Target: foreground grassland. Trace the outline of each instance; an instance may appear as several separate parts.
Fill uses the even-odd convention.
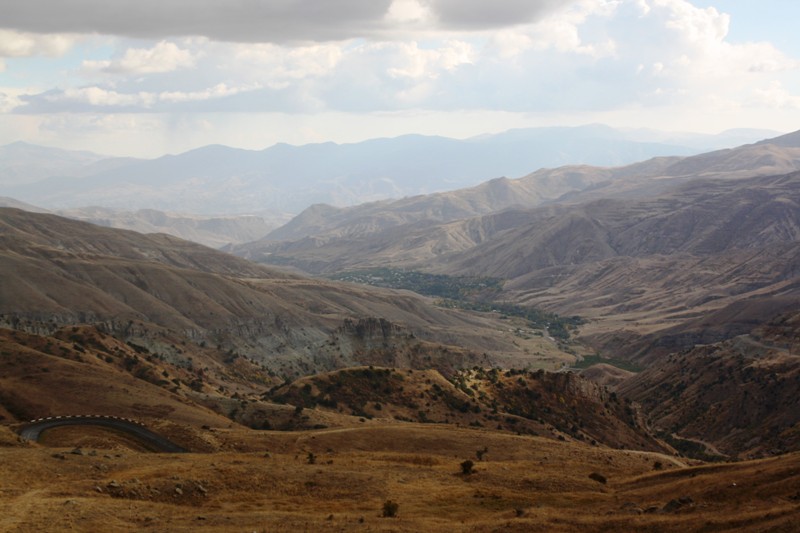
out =
[[[757,461],[708,466],[658,454],[618,450],[506,433],[435,425],[389,424],[331,430],[284,433],[212,428],[197,432],[195,438],[218,450],[210,454],[146,454],[108,430],[68,428],[51,430],[43,445],[20,445],[8,429],[2,429],[5,447],[0,449],[0,531],[603,531],[793,531],[800,517],[800,454]],[[383,517],[386,501],[397,503],[395,517]],[[472,473],[465,475],[463,462],[472,460]]]

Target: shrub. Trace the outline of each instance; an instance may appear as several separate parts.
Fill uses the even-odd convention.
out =
[[[607,483],[607,479],[604,475],[594,472],[588,476],[588,477],[593,480],[598,482],[599,483],[605,484]]]
[[[398,503],[391,500],[386,500],[383,505],[382,514],[383,517],[396,517],[399,507]]]
[[[474,472],[474,465],[473,461],[469,460],[464,460],[460,465],[462,470],[462,474],[467,475],[473,474]]]

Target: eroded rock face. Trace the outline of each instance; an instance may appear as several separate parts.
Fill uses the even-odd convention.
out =
[[[357,320],[345,319],[343,326],[339,328],[339,332],[352,335],[361,340],[386,340],[392,337],[399,336],[407,336],[408,334],[405,329],[383,318],[371,317]]]

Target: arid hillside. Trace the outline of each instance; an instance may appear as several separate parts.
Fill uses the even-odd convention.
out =
[[[397,358],[424,352],[443,370],[476,364],[541,364],[540,359],[566,356],[555,342],[536,344],[541,357],[526,353],[506,324],[495,315],[470,313],[433,306],[431,301],[416,294],[306,278],[270,269],[215,250],[164,235],[145,235],[11,209],[1,209],[0,218],[2,248],[0,266],[4,282],[0,288],[0,316],[4,325],[49,334],[61,325],[93,324],[127,341],[131,340],[178,362],[186,359],[174,346],[181,340],[229,354],[246,356],[282,374],[296,374],[368,363],[398,365]],[[378,351],[391,359],[375,362]]]
[[[372,419],[385,419],[412,422],[451,424],[573,440],[619,448],[664,451],[670,448],[654,439],[640,423],[632,407],[615,394],[573,373],[528,372],[520,370],[479,369],[462,371],[447,380],[438,372],[362,367],[302,378],[290,384],[272,389],[263,396],[273,401]]]
[[[795,312],[745,334],[719,343],[695,347],[660,359],[649,368],[621,384],[617,390],[621,395],[640,401],[652,427],[657,433],[674,436],[676,445],[690,446],[710,455],[719,454],[736,457],[774,455],[800,449],[800,400],[797,393],[800,388],[800,316]]]
[[[595,348],[607,354],[647,359],[702,342],[715,342],[750,330],[754,324],[790,310],[798,295],[798,273],[800,269],[800,174],[794,174],[735,179],[697,179],[673,186],[650,198],[597,200],[573,205],[555,205],[529,210],[512,210],[444,224],[419,223],[391,228],[366,236],[309,238],[275,245],[265,260],[326,274],[383,269],[424,272],[444,276],[491,277],[503,290],[490,296],[494,300],[542,308],[564,315],[577,315],[590,319],[580,330]]]
[[[435,371],[405,371],[364,367],[299,379],[258,397],[258,368],[245,361],[224,362],[197,353],[192,368],[181,367],[87,327],[73,326],[48,337],[3,330],[0,393],[0,528],[5,531],[51,530],[118,531],[157,529],[180,531],[296,530],[403,531],[599,531],[686,530],[792,531],[800,513],[797,452],[767,459],[710,465],[673,455],[639,450],[643,427],[623,421],[630,404],[571,374],[467,371],[448,381]],[[37,443],[25,442],[18,435],[27,417],[75,414],[132,417],[189,450],[186,454],[146,453],[137,438],[119,429],[89,424],[55,427],[44,432]],[[263,409],[274,429],[248,429],[231,419]],[[425,423],[403,420],[414,401],[427,413]],[[633,441],[593,442],[589,436]],[[201,406],[213,396],[216,411]],[[280,399],[288,404],[268,403],[264,398]]]

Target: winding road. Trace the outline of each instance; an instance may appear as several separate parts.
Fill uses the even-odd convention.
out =
[[[24,440],[38,442],[42,432],[56,427],[67,426],[99,426],[111,428],[132,436],[147,448],[153,451],[165,453],[183,453],[187,450],[148,429],[140,423],[130,419],[108,416],[57,416],[33,420],[22,426],[18,433]]]

